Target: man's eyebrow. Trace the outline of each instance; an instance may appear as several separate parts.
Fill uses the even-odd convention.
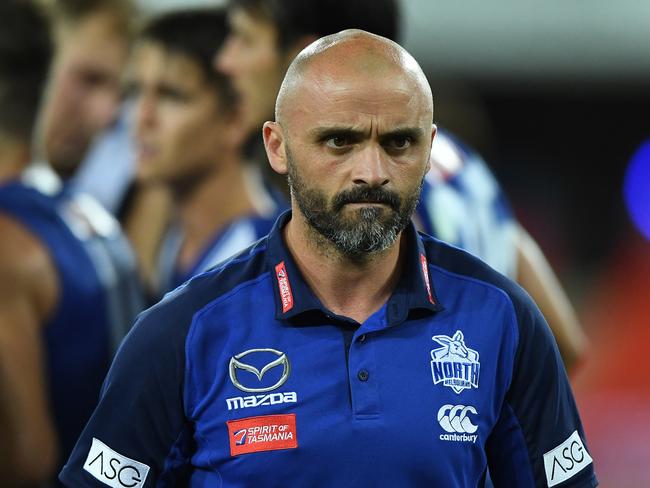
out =
[[[321,127],[310,130],[308,134],[311,139],[318,141],[322,141],[332,137],[339,137],[343,136],[356,139],[361,138],[367,135],[367,133],[361,130],[348,126],[333,126],[329,127]]]
[[[424,136],[424,132],[422,128],[418,127],[405,127],[391,130],[381,133],[379,137],[383,140],[395,138],[409,138],[413,140],[418,140]]]
[[[339,137],[344,136],[349,138],[360,139],[367,136],[367,132],[359,129],[356,129],[351,126],[333,126],[329,127],[319,127],[308,132],[309,136],[314,140],[321,141],[333,137]],[[418,140],[424,136],[424,132],[422,128],[418,127],[403,127],[381,133],[379,137],[383,140],[394,138],[399,138],[403,137]]]

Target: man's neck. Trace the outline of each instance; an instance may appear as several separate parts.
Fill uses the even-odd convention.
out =
[[[190,267],[207,244],[217,232],[230,222],[236,219],[256,213],[251,198],[246,189],[242,167],[238,164],[229,164],[221,167],[201,180],[191,192],[184,195],[183,199],[177,202],[179,209],[179,217],[184,237],[183,243],[177,264],[182,268]]]
[[[24,144],[11,141],[0,134],[0,182],[6,182],[18,178],[21,173],[27,166],[29,162],[29,156],[30,152],[28,147]]]
[[[403,235],[386,251],[369,254],[363,259],[345,256],[329,241],[312,229],[298,210],[294,209],[291,219],[284,229],[285,241],[297,265],[311,289],[323,304],[327,308],[336,314],[346,316],[362,323],[389,299],[399,280],[402,261]]]

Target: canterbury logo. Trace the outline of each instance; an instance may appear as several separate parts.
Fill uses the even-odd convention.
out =
[[[448,404],[442,406],[438,412],[437,418],[440,425],[447,433],[473,434],[478,430],[478,426],[474,425],[468,414],[478,415],[476,410],[473,406],[455,405]]]
[[[261,349],[254,349],[248,350],[231,357],[229,365],[229,376],[234,386],[241,390],[246,392],[259,393],[275,390],[286,382],[290,373],[290,363],[285,353],[272,349],[265,348]],[[270,370],[281,365],[284,368],[279,379],[275,384],[266,387],[252,386],[246,386],[238,380],[237,370],[244,370],[253,373],[257,378],[261,382],[265,374]],[[257,353],[270,353],[278,357],[259,369],[243,361],[248,356]]]

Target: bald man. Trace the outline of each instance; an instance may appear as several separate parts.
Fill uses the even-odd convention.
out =
[[[429,151],[437,129],[431,124],[433,104],[427,81],[416,61],[396,43],[361,31],[346,31],[318,40],[297,56],[285,78],[276,103],[276,121],[264,124],[264,145],[273,170],[289,176],[292,209],[280,217],[270,235],[215,269],[197,277],[142,315],[121,349],[104,386],[101,400],[60,479],[68,486],[375,487],[475,487],[484,485],[488,466],[496,487],[596,486],[593,465],[562,363],[548,326],[534,304],[520,288],[467,253],[417,233],[410,221],[429,162]]]

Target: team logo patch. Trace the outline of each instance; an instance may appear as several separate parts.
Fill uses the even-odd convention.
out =
[[[473,419],[470,415],[476,416],[478,411],[472,406],[446,404],[438,410],[437,419],[440,425],[448,434],[442,434],[439,436],[440,440],[459,442],[470,442],[475,443],[478,437],[475,433],[479,427],[473,423]]]
[[[291,370],[290,363],[285,353],[274,349],[266,348],[248,350],[231,357],[229,364],[229,374],[231,381],[235,387],[245,392],[260,393],[271,391],[277,389],[287,381]],[[266,373],[272,380],[263,382]],[[257,383],[253,377],[257,377]],[[244,371],[249,373],[240,373]]]
[[[113,488],[142,488],[144,484],[150,468],[145,464],[134,460],[120,454],[113,450],[105,444],[94,437],[86,460],[83,469],[89,473],[98,480],[107,485]]]
[[[284,261],[281,261],[275,268],[278,285],[282,306],[283,313],[285,313],[293,308],[294,301]]]
[[[231,456],[263,451],[290,449],[297,448],[297,438],[295,414],[284,414],[253,417],[227,421]]]
[[[592,463],[592,459],[586,449],[577,431],[574,431],[568,439],[555,448],[543,455],[546,478],[549,488],[554,486],[572,477],[579,472]]]
[[[441,383],[451,388],[459,395],[465,389],[478,388],[479,383],[480,365],[478,352],[465,346],[463,333],[459,330],[451,337],[444,335],[436,335],[431,338],[444,347],[431,350],[431,366],[434,385]]]

